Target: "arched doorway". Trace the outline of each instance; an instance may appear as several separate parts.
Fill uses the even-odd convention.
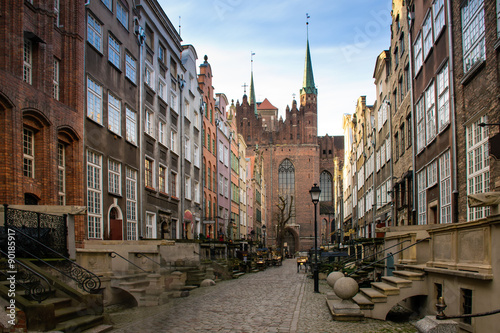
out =
[[[110,234],[110,240],[123,240],[123,232],[122,217],[121,213],[117,207],[112,207],[109,212]]]
[[[296,239],[296,235],[292,229],[288,228],[285,230],[284,241],[284,249],[286,249],[287,250],[289,255],[293,255],[297,250],[298,252],[298,245]]]

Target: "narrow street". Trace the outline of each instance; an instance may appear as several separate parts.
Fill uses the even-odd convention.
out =
[[[282,267],[271,267],[261,272],[244,275],[238,279],[220,282],[216,286],[192,290],[189,297],[171,300],[168,304],[151,308],[136,308],[110,314],[114,327],[113,332],[176,332],[180,333],[193,332],[301,332],[305,333],[314,332],[417,332],[410,323],[399,323],[366,319],[357,323],[333,321],[325,302],[326,294],[330,289],[325,281],[320,281],[320,294],[313,293],[313,279],[308,279],[304,271],[297,273],[295,259],[284,260]]]

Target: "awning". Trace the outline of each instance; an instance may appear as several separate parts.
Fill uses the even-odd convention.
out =
[[[191,211],[190,210],[186,210],[184,213],[184,221],[186,221],[191,222],[193,218],[193,215]]]

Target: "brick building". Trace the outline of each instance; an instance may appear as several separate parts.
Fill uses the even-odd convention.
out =
[[[50,205],[74,205],[83,206],[83,146],[84,74],[83,70],[85,23],[84,7],[81,2],[27,1],[6,0],[1,2],[0,7],[3,27],[0,31],[0,182],[0,202],[9,204]],[[83,237],[83,220],[76,220],[77,238]]]
[[[318,138],[317,133],[317,91],[314,81],[309,45],[307,41],[304,81],[300,94],[300,105],[294,100],[291,107],[286,108],[285,119],[278,117],[278,110],[267,99],[259,105],[255,100],[253,71],[250,90],[250,99],[245,94],[241,103],[237,102],[236,111],[238,130],[248,144],[247,157],[262,155],[264,166],[265,191],[267,224],[266,237],[268,246],[275,246],[277,235],[274,217],[277,212],[276,206],[280,196],[286,197],[289,205],[292,195],[294,216],[287,226],[284,239],[290,253],[303,249],[310,249],[314,243],[314,208],[308,191],[316,183],[322,187],[324,202],[333,202],[333,157],[343,153],[343,139],[335,137]],[[325,220],[329,230],[333,214],[318,215],[318,224]],[[262,224],[257,222],[254,226],[255,233],[262,234]]]

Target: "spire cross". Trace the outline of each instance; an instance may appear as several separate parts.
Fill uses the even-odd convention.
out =
[[[292,95],[294,101],[296,97],[296,94],[294,93]]]
[[[244,94],[246,94],[246,89],[248,86],[245,82],[242,86],[244,89]]]
[[[253,73],[253,57],[255,54],[252,50],[251,53],[251,69]]]
[[[310,15],[307,13],[306,14],[306,23],[307,37],[308,39],[308,28]]]

